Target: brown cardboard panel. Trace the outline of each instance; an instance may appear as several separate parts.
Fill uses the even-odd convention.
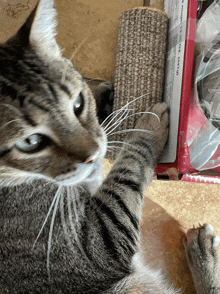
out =
[[[150,6],[158,8],[162,10],[163,10],[163,5],[164,1],[162,0],[150,0]]]
[[[156,270],[161,270],[165,278],[171,282],[176,288],[182,288],[186,290],[182,293],[195,293],[192,279],[185,255],[184,247],[182,242],[185,236],[185,231],[178,220],[168,213],[165,208],[158,204],[156,199],[151,199],[146,197],[144,201],[143,218],[141,225],[142,237],[141,239],[146,263]],[[156,184],[162,184],[158,180]],[[161,192],[164,193],[163,188]]]
[[[186,231],[194,225],[198,226],[199,223],[203,224],[209,222],[214,228],[215,235],[220,235],[219,217],[220,203],[220,198],[219,185],[189,183],[178,181],[153,181],[145,193],[146,198],[144,203],[142,227],[142,241],[146,259],[154,268],[161,268],[174,284],[178,287],[185,289],[183,294],[196,293],[195,291],[185,255],[184,248],[182,242],[185,236]]]
[[[16,33],[19,28],[23,23],[29,15],[32,10],[35,6],[37,2],[37,0],[0,0],[0,43],[4,42],[10,37]]]
[[[109,1],[101,0],[97,1],[79,0],[81,1],[71,0],[61,1],[57,0],[56,5],[58,12],[59,23],[58,30],[58,42],[64,50],[64,55],[69,58],[74,54],[73,62],[85,77],[102,79],[107,80],[111,80],[114,73],[116,48],[117,34],[120,13],[128,9],[138,6],[142,6],[143,2],[142,0],[127,0],[121,1],[115,0]]]

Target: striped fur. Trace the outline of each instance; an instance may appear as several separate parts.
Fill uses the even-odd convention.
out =
[[[107,293],[163,293],[170,294],[177,293],[165,284],[160,274],[152,271],[147,266],[143,265],[139,245],[139,228],[144,190],[152,180],[153,170],[167,140],[168,128],[168,117],[165,103],[158,104],[150,110],[158,116],[147,114],[140,118],[136,127],[144,132],[132,132],[127,138],[127,143],[132,144],[132,148],[125,148],[121,150],[112,169],[102,184],[101,175],[101,162],[107,148],[106,135],[96,116],[95,101],[91,92],[81,76],[70,62],[63,57],[55,39],[55,29],[53,0],[41,0],[19,32],[6,43],[0,46],[0,168],[2,188],[0,194],[0,293],[7,293]],[[40,147],[33,152],[20,151],[18,143],[36,134],[41,134]]]

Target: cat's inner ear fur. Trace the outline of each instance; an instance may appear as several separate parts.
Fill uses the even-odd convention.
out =
[[[15,36],[11,38],[8,42],[17,47],[20,47],[24,49],[28,47],[29,49],[34,50],[37,54],[50,56],[57,58],[61,57],[61,51],[56,41],[56,24],[57,26],[56,17],[56,10],[53,8],[54,2],[53,0],[40,0],[35,8],[30,15],[27,20]]]

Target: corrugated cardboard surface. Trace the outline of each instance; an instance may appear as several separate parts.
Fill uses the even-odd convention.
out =
[[[65,1],[56,1],[56,6],[59,12],[58,43],[65,49],[64,53],[66,57],[71,57],[75,52],[75,56],[73,60],[77,68],[81,71],[84,76],[91,78],[108,79],[112,79],[114,71],[115,59],[115,54],[117,35],[118,22],[120,13],[131,7],[142,5],[142,0],[108,1],[103,0],[99,1],[93,1],[83,0],[77,1],[67,0]]]
[[[220,235],[219,215],[220,207],[220,200],[219,185],[189,183],[178,181],[162,181],[154,180],[145,193],[145,200],[143,212],[143,220],[141,225],[142,231],[142,242],[146,260],[154,269],[162,269],[162,272],[173,282],[175,286],[182,288],[184,294],[196,294],[185,255],[183,243],[186,231],[194,225],[202,224],[208,222],[213,225],[216,234]],[[105,176],[112,165],[105,159],[105,171]]]
[[[182,240],[187,229],[194,224],[209,222],[213,225],[219,235],[220,235],[219,217],[220,205],[219,185],[200,184],[177,182],[168,182],[154,181],[146,192],[145,204],[143,212],[142,233],[142,241],[146,259],[154,268],[161,268],[176,286],[181,287],[186,290],[182,293],[190,294],[195,292],[183,249]],[[111,79],[114,72],[114,62],[116,45],[118,20],[121,12],[128,8],[142,5],[142,1],[136,0],[113,1],[95,0],[80,0],[76,1],[70,0],[54,0],[57,8],[59,24],[58,29],[58,42],[64,50],[64,55],[69,58],[75,53],[73,60],[78,68],[86,77],[106,79]],[[0,42],[3,42],[8,37],[14,34],[36,3],[36,0],[1,0],[0,5]],[[151,1],[151,5],[158,7],[162,6],[162,1],[161,0]],[[106,174],[111,165],[107,160],[104,160],[105,172]]]

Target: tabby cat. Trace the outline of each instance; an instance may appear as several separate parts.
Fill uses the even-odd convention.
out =
[[[153,271],[143,264],[139,243],[139,227],[144,190],[151,181],[154,167],[166,143],[168,132],[168,116],[165,103],[155,105],[151,110],[152,114],[144,114],[139,120],[136,127],[140,131],[130,132],[124,147],[120,152],[107,178],[102,183],[101,172],[101,162],[107,150],[107,137],[103,127],[99,125],[96,113],[96,104],[92,94],[81,75],[74,67],[71,62],[63,57],[55,39],[55,13],[52,0],[42,0],[16,35],[0,46],[0,177],[2,188],[0,194],[0,293],[52,293],[106,293],[129,293],[173,294],[181,292],[170,288],[159,273]],[[189,230],[185,244],[187,255],[196,285],[198,293],[219,293],[219,273],[220,269],[219,252],[219,238],[213,236],[211,225],[206,225],[202,228]],[[112,92],[110,84],[103,84],[96,92],[98,101],[105,91]],[[107,118],[109,124],[112,116],[125,112],[126,107]]]

